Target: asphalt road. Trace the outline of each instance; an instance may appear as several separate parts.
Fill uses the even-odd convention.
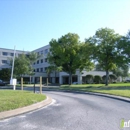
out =
[[[130,120],[130,103],[121,101],[119,100],[94,95],[84,94],[72,93],[58,92],[46,91],[44,93],[52,97],[54,100],[52,104],[44,108],[25,114],[24,114],[14,117],[0,121],[0,130],[119,130],[120,128],[120,122],[124,117],[125,121],[126,121]],[[126,128],[126,130],[130,130],[130,126],[129,128]]]

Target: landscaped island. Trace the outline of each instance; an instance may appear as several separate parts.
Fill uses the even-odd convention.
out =
[[[5,111],[12,110],[18,108],[20,108],[26,106],[42,101],[46,99],[46,96],[42,94],[35,94],[31,92],[27,91],[21,91],[15,90],[17,91],[9,90],[0,90],[0,112]]]

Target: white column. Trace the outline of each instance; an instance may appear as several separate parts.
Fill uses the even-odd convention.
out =
[[[34,75],[31,80],[32,83],[36,82],[34,80]]]
[[[59,83],[62,84],[63,84],[63,81],[61,71],[59,74]]]
[[[78,84],[82,84],[82,76],[80,72],[79,70],[77,75],[78,77]]]
[[[52,83],[55,83],[55,77],[52,77]]]

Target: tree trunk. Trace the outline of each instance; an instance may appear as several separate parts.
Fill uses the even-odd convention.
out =
[[[72,73],[70,71],[69,76],[69,85],[73,84],[72,83]]]
[[[109,73],[108,69],[107,71],[106,69],[106,81],[105,85],[108,86]]]

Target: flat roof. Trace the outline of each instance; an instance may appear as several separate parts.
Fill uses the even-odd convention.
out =
[[[31,52],[29,51],[19,50],[14,50],[20,52]],[[13,50],[15,49],[13,49],[1,48],[0,49],[7,50],[8,50],[15,51]]]

